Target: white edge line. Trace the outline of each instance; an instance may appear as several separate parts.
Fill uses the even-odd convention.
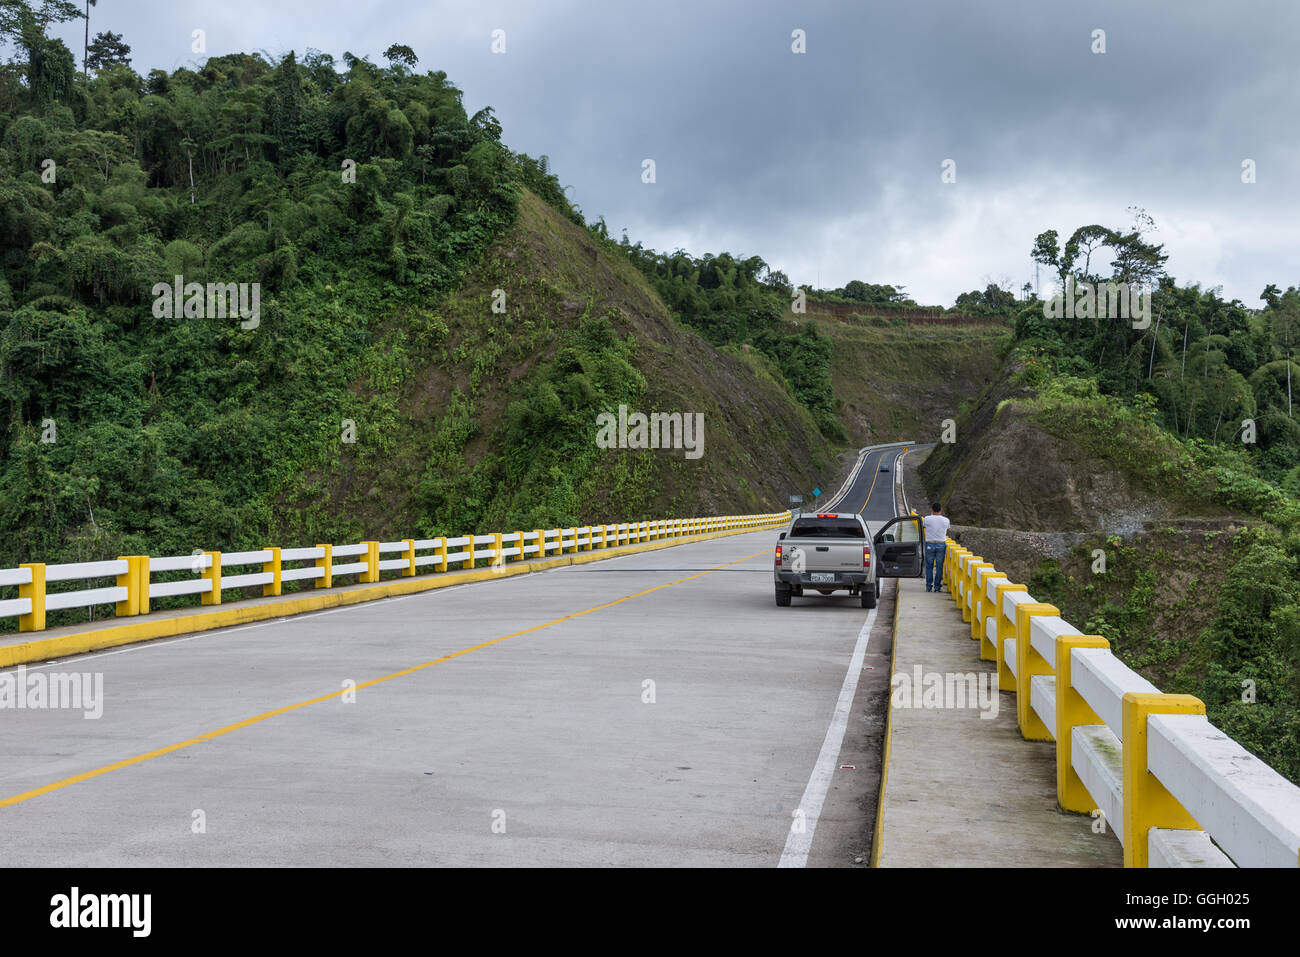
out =
[[[876,618],[876,609],[871,609],[859,634],[829,727],[799,806],[803,814],[803,832],[795,831],[796,822],[792,821],[784,849],[777,867],[782,868],[806,867],[819,817],[839,756],[871,631]]]

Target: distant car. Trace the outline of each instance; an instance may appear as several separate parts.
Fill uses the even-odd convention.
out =
[[[889,472],[889,468],[888,465],[882,462],[879,469],[880,472]]]

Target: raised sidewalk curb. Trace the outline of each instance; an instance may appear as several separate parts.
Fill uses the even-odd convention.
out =
[[[895,707],[891,696],[878,840],[872,852],[880,867],[1122,867],[1122,849],[1112,834],[1092,832],[1093,819],[1060,811],[1056,799],[1055,749],[1053,743],[1024,741],[1018,729],[1014,693],[997,691],[997,717],[983,718],[978,707],[954,708]],[[899,579],[892,687],[896,678],[914,678],[917,665],[924,673],[990,675],[992,689],[998,686],[992,663],[980,661],[978,646],[947,596],[925,593],[923,580]]]

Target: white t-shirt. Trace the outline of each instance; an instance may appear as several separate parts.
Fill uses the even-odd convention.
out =
[[[927,543],[943,543],[951,523],[948,518],[940,514],[926,514],[922,520],[925,531],[925,539]]]

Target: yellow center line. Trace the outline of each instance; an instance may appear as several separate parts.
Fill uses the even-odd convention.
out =
[[[260,714],[184,741],[138,755],[0,800],[0,808],[17,804],[75,784],[204,742],[305,707],[334,699],[346,693],[374,686],[440,664],[513,638],[539,631],[695,579],[729,566],[768,554],[765,550],[714,567],[704,571],[540,624],[486,641],[388,675],[362,682],[357,685]]]

